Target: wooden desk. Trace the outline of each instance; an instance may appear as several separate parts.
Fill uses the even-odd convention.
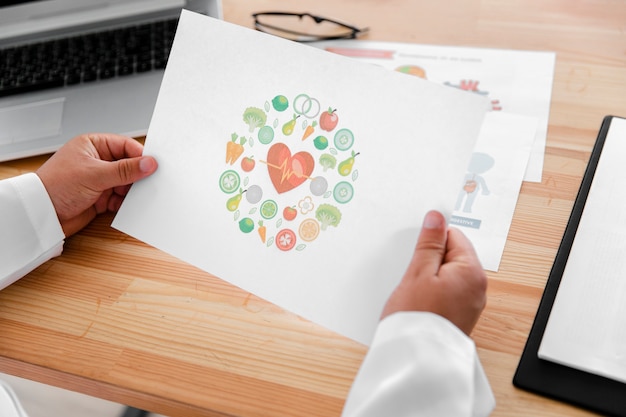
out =
[[[172,416],[338,416],[366,348],[297,317],[108,227],[113,217],[107,214],[67,241],[64,253],[0,293],[0,371],[9,373]],[[251,27],[251,12],[271,10],[308,11],[370,28],[369,40],[557,51],[557,60],[543,179],[541,183],[524,183],[499,273],[490,273],[489,303],[473,335],[498,402],[494,416],[585,416],[587,412],[515,389],[511,382],[603,115],[609,114],[626,115],[626,3],[618,1],[527,0],[493,1],[342,0],[264,1],[224,0],[225,20]],[[46,158],[39,157],[0,164],[0,177],[8,177],[36,169]]]

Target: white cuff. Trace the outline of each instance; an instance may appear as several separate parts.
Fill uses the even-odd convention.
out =
[[[372,344],[353,385],[343,412],[343,417],[374,417],[385,415],[397,417],[419,416],[464,417],[486,416],[494,409],[495,401],[477,354],[473,341],[449,321],[435,314],[423,312],[402,312],[386,317],[379,325]]]
[[[38,176],[33,173],[29,173],[5,180],[0,181],[0,203],[2,210],[0,217],[0,228],[2,232],[0,236],[0,289],[8,286],[51,258],[61,254],[65,237],[54,208],[45,188]]]
[[[24,410],[15,393],[9,385],[4,382],[0,380],[0,416],[5,417],[28,417],[26,411]]]

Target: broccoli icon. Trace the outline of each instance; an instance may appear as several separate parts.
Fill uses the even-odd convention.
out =
[[[247,107],[243,114],[243,119],[245,123],[249,125],[249,132],[253,132],[256,128],[264,126],[266,122],[267,116],[263,110],[255,107]]]
[[[337,227],[340,222],[341,218],[341,213],[337,207],[327,204],[321,204],[316,211],[316,219],[320,222],[322,230],[326,230],[328,226],[332,226]]]

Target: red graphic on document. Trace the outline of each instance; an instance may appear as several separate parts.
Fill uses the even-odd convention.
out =
[[[269,149],[266,162],[270,179],[276,190],[280,194],[291,190],[299,186],[308,179],[313,171],[315,164],[314,159],[310,153],[302,151],[297,153],[292,156],[289,148],[283,143],[276,143]]]

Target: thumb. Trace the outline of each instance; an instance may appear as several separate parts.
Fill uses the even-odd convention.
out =
[[[153,157],[147,156],[141,156],[143,157],[127,158],[105,163],[103,170],[100,174],[100,182],[103,190],[131,184],[152,174],[157,168],[157,162]]]
[[[422,274],[426,276],[435,276],[438,272],[445,255],[447,233],[445,219],[443,215],[437,211],[429,211],[425,216],[414,254],[414,260],[410,265],[417,269],[415,276]]]

